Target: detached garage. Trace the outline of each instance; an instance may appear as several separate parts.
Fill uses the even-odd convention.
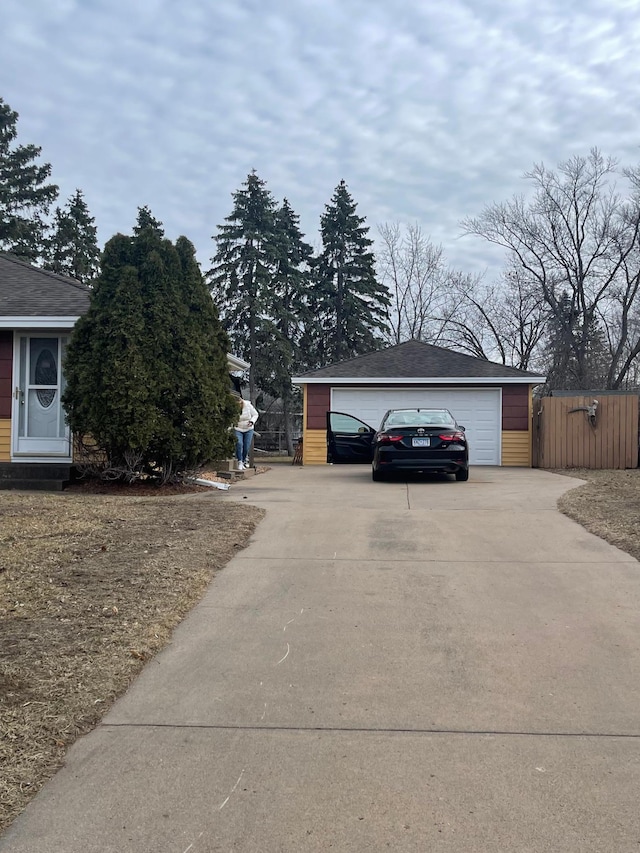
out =
[[[303,387],[303,464],[326,464],[326,415],[329,410],[349,414],[376,428],[388,409],[407,407],[437,407],[449,409],[459,423],[465,426],[470,448],[470,465],[496,465],[531,466],[531,420],[532,388],[545,381],[546,377],[476,358],[419,341],[410,341],[395,346],[309,372],[294,378],[293,383]]]

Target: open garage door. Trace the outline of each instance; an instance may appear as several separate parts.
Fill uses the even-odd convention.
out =
[[[470,448],[470,465],[500,465],[501,433],[501,389],[392,389],[332,388],[331,409],[353,415],[373,427],[378,427],[387,409],[407,407],[439,407],[449,409],[459,423],[465,426]]]

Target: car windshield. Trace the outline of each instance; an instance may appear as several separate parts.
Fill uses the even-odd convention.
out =
[[[405,426],[440,426],[444,425],[453,426],[455,422],[451,414],[445,410],[396,410],[388,413],[383,423],[383,428]]]

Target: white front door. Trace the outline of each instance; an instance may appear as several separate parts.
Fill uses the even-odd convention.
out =
[[[14,413],[12,429],[14,457],[71,457],[70,433],[61,403],[61,395],[64,389],[64,380],[61,368],[68,337],[42,333],[16,334],[15,349],[14,376],[18,379],[14,392]]]

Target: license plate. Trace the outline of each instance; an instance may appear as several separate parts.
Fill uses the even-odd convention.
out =
[[[412,447],[430,447],[430,437],[424,438],[412,438]]]

